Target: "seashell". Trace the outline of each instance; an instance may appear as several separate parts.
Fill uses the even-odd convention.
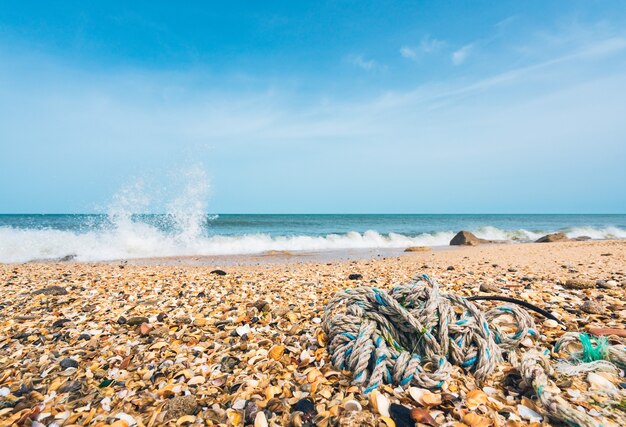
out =
[[[430,425],[436,427],[437,423],[427,410],[420,408],[413,408],[411,411],[411,419],[418,423]]]
[[[133,427],[133,426],[137,425],[137,423],[134,418],[130,415],[126,413],[120,412],[114,417],[118,419],[125,421],[129,427]]]
[[[487,394],[481,390],[476,389],[469,392],[467,394],[465,401],[467,407],[472,410],[476,409],[478,406],[486,404],[488,400]]]
[[[236,399],[232,405],[232,409],[239,410],[240,410],[244,409],[246,404],[246,400],[242,399],[238,399],[237,401]]]
[[[464,423],[471,427],[488,427],[491,425],[491,421],[488,417],[481,416],[475,413],[467,413],[463,418]]]
[[[530,408],[526,406],[519,404],[518,403],[517,408],[517,409],[521,418],[527,420],[531,422],[541,422],[543,418],[542,416]]]
[[[327,342],[327,335],[321,328],[317,330],[316,335],[317,341],[319,346],[321,347],[325,347]]]
[[[305,365],[311,363],[314,359],[308,350],[303,350],[300,355],[300,358],[301,364]]]
[[[396,424],[392,418],[385,416],[383,416],[379,418],[387,427],[396,427]]]
[[[232,409],[228,409],[226,412],[227,417],[231,424],[235,426],[239,426],[242,425],[242,416],[240,412],[236,410]],[[245,405],[245,400],[244,403]]]
[[[192,378],[186,383],[189,385],[197,385],[204,384],[206,380],[205,377],[201,376],[196,376]]]
[[[176,423],[177,426],[180,426],[184,424],[188,423],[190,424],[195,422],[196,418],[195,416],[191,415],[186,415],[179,418]]]
[[[549,328],[557,328],[559,325],[559,323],[553,319],[548,319],[543,322],[544,326],[545,326]]]
[[[285,347],[281,345],[278,345],[271,348],[268,354],[269,358],[270,358],[277,361],[283,356],[285,349]]]
[[[389,409],[390,405],[390,402],[388,398],[377,390],[373,390],[370,395],[370,404],[375,411],[379,414],[384,417],[390,417]]]
[[[442,403],[442,399],[441,395],[432,393],[428,390],[416,387],[412,387],[408,390],[410,395],[415,401],[423,406],[434,406],[438,405]]]
[[[225,375],[213,379],[211,380],[211,384],[214,386],[219,387],[225,384],[227,380],[227,376]]]
[[[256,415],[254,422],[254,427],[268,427],[268,422],[266,417],[263,411],[259,411]]]
[[[601,375],[593,372],[590,372],[587,377],[587,381],[591,384],[591,389],[596,390],[600,390],[611,393],[618,391],[617,387],[610,381]]]
[[[275,397],[273,396],[280,395],[282,392],[282,388],[277,386],[270,386],[266,388],[265,392],[265,396],[268,401]]]
[[[9,395],[10,393],[10,389],[7,387],[4,387],[0,388],[0,397],[5,397]],[[59,380],[59,384],[60,386],[60,382]],[[58,389],[58,386],[57,387]]]
[[[240,336],[242,336],[247,334],[251,332],[251,329],[250,325],[246,324],[242,326],[236,328],[236,333]]]
[[[360,411],[362,410],[362,406],[358,401],[354,400],[348,400],[343,404],[346,411],[350,412],[351,411]]]

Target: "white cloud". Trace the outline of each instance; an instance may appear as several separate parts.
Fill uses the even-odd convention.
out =
[[[460,65],[464,63],[470,55],[474,48],[474,44],[468,44],[459,49],[452,53],[451,58],[453,65]]]
[[[365,70],[370,71],[382,67],[379,63],[373,59],[366,59],[363,55],[359,54],[360,55],[353,55],[348,58],[349,62],[356,66]]]
[[[407,45],[400,47],[400,53],[402,57],[413,60],[418,58],[421,55],[435,53],[447,45],[445,41],[432,38],[430,36],[426,36],[422,38],[419,46],[413,47]]]
[[[417,54],[414,49],[411,48],[407,46],[403,46],[400,50],[400,54],[405,58],[412,59],[416,58]]]

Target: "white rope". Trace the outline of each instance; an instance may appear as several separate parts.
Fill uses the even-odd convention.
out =
[[[528,312],[516,306],[497,307],[484,313],[471,302],[455,294],[442,294],[436,282],[424,274],[422,281],[394,288],[388,292],[372,287],[360,287],[339,292],[325,307],[323,326],[328,336],[328,351],[335,367],[353,372],[353,384],[363,387],[363,392],[367,394],[384,383],[402,386],[414,385],[432,389],[439,388],[450,378],[452,364],[460,366],[469,371],[480,381],[490,374],[503,359],[503,354],[507,354],[509,361],[518,368],[524,381],[534,389],[545,411],[551,418],[564,421],[574,426],[599,426],[599,422],[588,414],[575,408],[559,396],[560,391],[549,378],[552,372],[547,351],[527,351],[520,362],[516,351],[525,338],[538,336],[533,319]],[[612,362],[626,361],[624,348],[610,345],[609,354],[613,355]],[[517,330],[512,333],[505,333],[500,325],[504,319],[511,319]],[[562,346],[567,347],[571,341],[563,341]]]

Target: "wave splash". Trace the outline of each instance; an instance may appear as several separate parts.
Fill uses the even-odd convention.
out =
[[[342,234],[331,234],[323,236],[272,236],[268,234],[251,234],[235,236],[216,235],[212,236],[205,235],[199,221],[206,221],[207,217],[203,215],[191,228],[181,228],[175,233],[165,232],[158,227],[126,217],[116,223],[115,228],[82,232],[66,231],[49,229],[41,230],[0,227],[0,262],[24,262],[34,260],[55,259],[74,254],[77,261],[100,261],[122,259],[179,256],[194,256],[251,254],[269,251],[316,251],[385,248],[404,248],[410,246],[447,246],[456,232],[451,231],[419,234],[412,236],[394,233],[384,234],[372,230],[361,233],[353,231]],[[523,230],[508,231],[490,227],[483,227],[472,231],[480,238],[519,241],[532,241],[544,234]],[[626,230],[614,227],[608,227],[603,229],[585,228],[570,229],[566,234],[570,237],[588,236],[595,239],[626,238]]]
[[[412,235],[396,233],[383,233],[373,230],[363,232],[349,231],[340,234],[308,235],[306,228],[301,234],[285,235],[257,233],[228,235],[209,234],[219,227],[212,227],[212,221],[219,217],[207,215],[209,185],[206,173],[199,164],[185,169],[185,173],[177,173],[172,180],[169,200],[160,204],[159,209],[165,206],[166,214],[150,220],[138,213],[155,209],[154,203],[141,180],[126,187],[116,194],[108,208],[107,220],[100,224],[87,223],[66,229],[36,227],[36,223],[26,226],[0,226],[0,262],[9,263],[59,259],[69,256],[78,261],[102,261],[122,259],[185,256],[234,255],[260,253],[268,251],[321,251],[387,248],[404,248],[410,246],[447,246],[457,230],[418,233]],[[507,230],[489,226],[469,228],[478,237],[491,240],[533,241],[546,234],[557,230],[530,231],[525,229]],[[626,238],[626,229],[618,227],[582,227],[565,229],[569,238],[588,236],[593,239]]]

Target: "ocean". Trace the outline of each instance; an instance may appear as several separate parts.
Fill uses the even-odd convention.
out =
[[[457,231],[469,230],[481,238],[529,242],[551,232],[562,231],[570,237],[588,236],[594,239],[626,239],[626,215],[501,215],[497,214],[437,215],[240,215],[231,214],[209,215],[195,211],[190,213],[152,214],[132,214],[118,211],[107,215],[85,214],[30,215],[0,215],[0,262],[11,263],[39,260],[53,260],[68,257],[78,261],[95,261],[176,256],[195,256],[254,254],[269,251],[331,251],[356,249],[399,248],[418,245],[446,246]]]

